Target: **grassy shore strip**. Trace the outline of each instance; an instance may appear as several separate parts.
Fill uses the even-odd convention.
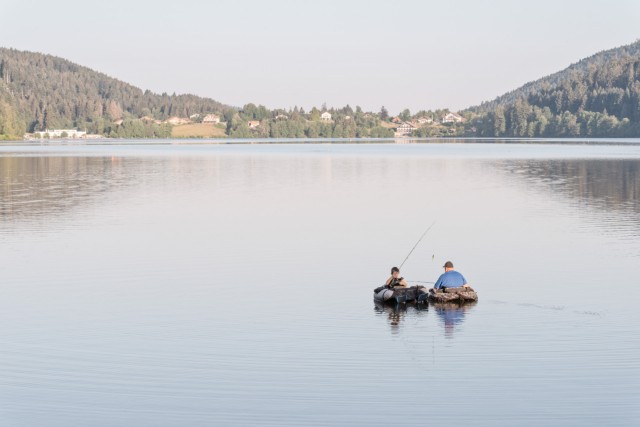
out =
[[[189,124],[173,126],[171,134],[172,138],[217,138],[226,137],[225,130],[223,126],[201,123],[193,123]]]

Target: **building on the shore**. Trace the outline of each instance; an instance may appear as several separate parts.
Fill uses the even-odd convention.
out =
[[[187,124],[191,122],[191,120],[187,118],[185,118],[174,116],[175,117],[171,117],[165,121],[167,123],[173,125],[178,125]]]
[[[407,136],[417,129],[417,127],[413,124],[409,122],[402,122],[397,128],[394,136],[398,137]]]
[[[249,129],[253,129],[257,128],[260,124],[260,122],[258,121],[248,121],[248,125]]]
[[[422,125],[429,124],[433,123],[433,119],[429,117],[423,117],[420,117],[416,120],[419,125]]]
[[[53,138],[65,138],[80,139],[85,138],[87,134],[86,131],[81,131],[74,129],[57,129],[51,130],[47,129],[44,131],[34,132],[34,136],[41,138],[46,138],[44,137]]]
[[[208,114],[203,117],[202,122],[203,123],[217,124],[220,123],[220,116],[216,114]]]
[[[320,117],[322,121],[331,121],[332,117],[331,113],[330,113],[326,111],[322,113]]]
[[[37,131],[33,133],[28,133],[23,136],[24,141],[25,140],[52,139],[99,139],[104,137],[98,134],[89,134],[85,131],[81,131],[74,129],[57,129],[51,130],[47,129],[44,131]]]
[[[459,123],[464,121],[463,117],[456,113],[452,112],[448,113],[442,117],[442,123]]]

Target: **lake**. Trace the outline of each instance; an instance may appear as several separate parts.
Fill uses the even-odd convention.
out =
[[[541,425],[638,425],[640,405],[640,144],[520,143],[493,144],[488,141],[471,144],[215,144],[0,145],[0,323],[0,422],[3,426],[416,425],[488,426]],[[478,304],[465,306],[375,306],[371,291],[387,279],[391,267],[400,264],[428,225],[436,223],[402,268],[402,275],[412,283],[435,281],[449,259],[479,293]]]

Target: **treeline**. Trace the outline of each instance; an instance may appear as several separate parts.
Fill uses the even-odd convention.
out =
[[[549,77],[525,86],[518,91],[514,91],[491,102],[468,110],[468,128],[474,128],[477,136],[542,137],[640,137],[640,41],[631,45],[600,53]]]
[[[253,137],[270,138],[377,138],[392,137],[394,133],[392,129],[380,125],[382,121],[378,113],[364,112],[359,106],[354,109],[348,105],[339,109],[323,106],[319,109],[314,106],[308,113],[302,108],[295,107],[291,110],[276,109],[270,110],[263,106],[257,106],[253,104],[248,104],[238,111],[226,110],[224,118],[227,124],[227,135],[233,138],[249,138]],[[331,120],[322,120],[321,115],[327,111],[331,116]],[[260,123],[250,127],[251,122]]]
[[[151,134],[158,135],[166,132],[163,126],[150,122],[133,123],[138,119],[145,117],[157,120],[164,120],[171,116],[188,117],[192,115],[224,110],[229,107],[211,99],[190,95],[155,94],[138,88],[90,69],[51,55],[0,48],[0,134],[20,137],[26,132],[42,131],[48,128],[80,128],[89,132],[112,136],[143,137]]]
[[[104,135],[113,138],[171,138],[172,126],[165,123],[159,124],[145,120],[135,119],[125,119],[121,124],[106,128]]]
[[[24,133],[24,123],[16,114],[15,110],[11,104],[1,97],[0,93],[0,140],[7,139],[16,139]]]
[[[477,136],[490,137],[627,137],[637,137],[640,133],[640,127],[638,123],[633,123],[627,118],[620,119],[616,116],[608,114],[607,110],[600,112],[581,110],[575,113],[567,110],[555,115],[549,107],[541,108],[523,101],[517,101],[514,105],[505,107],[498,107],[493,111],[473,119],[469,123]]]

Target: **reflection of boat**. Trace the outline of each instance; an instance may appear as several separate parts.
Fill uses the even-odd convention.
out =
[[[374,306],[375,311],[380,314],[386,314],[389,325],[393,333],[397,332],[404,319],[405,315],[409,312],[415,315],[420,315],[428,312],[429,308],[429,305],[415,302],[404,303],[397,303],[393,299],[386,302],[375,301]]]
[[[443,291],[442,289],[435,290],[431,289],[428,294],[428,299],[430,302],[445,303],[459,303],[474,302],[478,300],[477,294],[471,287],[460,287],[458,288],[448,288]]]
[[[378,302],[391,302],[395,303],[414,302],[426,302],[428,293],[426,288],[422,286],[402,287],[398,287],[390,288],[386,286],[381,286],[381,287],[374,289],[374,300]]]
[[[474,307],[477,303],[477,301],[470,301],[468,302],[447,302],[439,303],[435,302],[430,304],[431,307],[435,308],[437,312],[443,312],[449,310],[455,310],[464,309],[465,312],[469,308]]]
[[[404,303],[398,303],[391,301],[386,302],[374,301],[374,307],[375,311],[381,313],[386,313],[390,315],[396,315],[404,313],[408,311],[426,313],[429,309],[429,304],[421,304],[416,302]]]
[[[455,330],[464,320],[467,313],[477,302],[475,301],[471,301],[467,302],[448,302],[442,303],[434,302],[429,305],[434,308],[437,315],[443,321],[444,325],[445,336],[448,338],[452,338]]]

